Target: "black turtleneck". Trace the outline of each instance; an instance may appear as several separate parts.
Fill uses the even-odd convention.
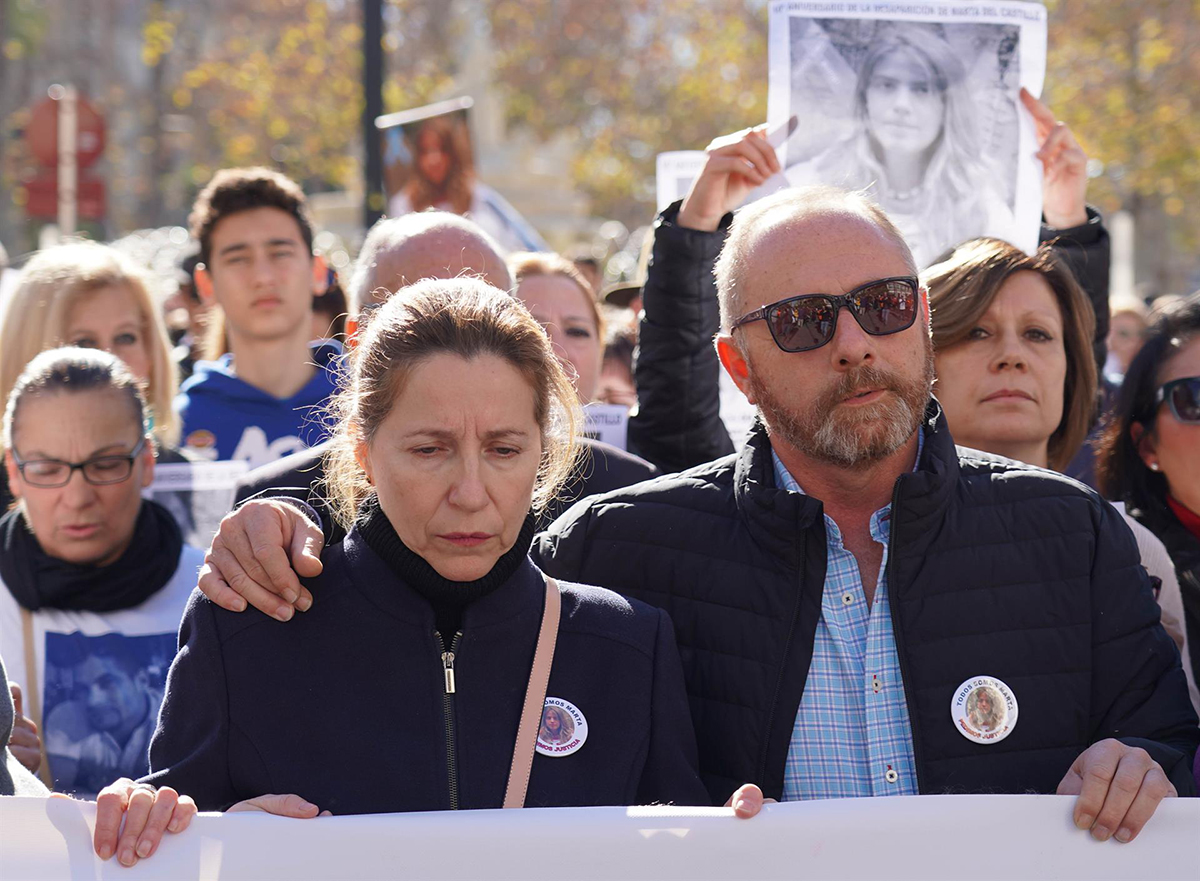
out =
[[[376,500],[372,498],[363,505],[356,525],[365,542],[405,582],[425,598],[433,608],[437,630],[446,649],[451,645],[454,635],[460,630],[463,613],[467,606],[504,584],[517,570],[528,554],[536,528],[536,521],[532,514],[527,516],[514,545],[500,557],[489,572],[477,580],[466,582],[452,581],[443,577],[423,558],[407,547],[401,540]]]

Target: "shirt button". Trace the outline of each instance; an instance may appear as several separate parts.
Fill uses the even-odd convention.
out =
[[[877,675],[873,675],[872,682],[872,688],[875,693],[880,693],[882,689],[883,685],[882,681],[878,677]]]
[[[898,773],[893,769],[889,768],[885,774],[885,778],[888,782],[893,784],[897,782],[898,778]]]
[[[847,592],[842,595],[842,601],[844,606],[850,606],[854,601],[854,597],[851,592]]]

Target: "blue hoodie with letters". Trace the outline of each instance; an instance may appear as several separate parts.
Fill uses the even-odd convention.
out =
[[[174,407],[181,417],[183,446],[203,457],[216,460],[238,459],[247,461],[254,468],[321,442],[328,436],[329,428],[322,418],[321,408],[336,390],[341,368],[342,347],[329,339],[312,344],[312,357],[317,369],[307,384],[289,398],[277,398],[239,378],[234,371],[232,355],[227,354],[217,361],[197,362],[193,375],[182,385]]]

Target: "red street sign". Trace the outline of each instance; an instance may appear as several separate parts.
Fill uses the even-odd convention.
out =
[[[59,102],[48,97],[38,102],[32,109],[30,122],[25,130],[25,138],[34,156],[42,165],[52,168],[58,168],[58,124]],[[77,112],[77,167],[83,169],[94,163],[103,152],[105,141],[105,123],[103,118],[84,98],[77,98],[76,104]]]
[[[41,173],[36,177],[24,183],[27,196],[25,211],[30,217],[56,218],[58,210],[58,195],[56,178],[54,174]],[[106,194],[103,182],[94,178],[80,177],[77,186],[77,216],[82,219],[102,220],[105,216],[106,202]]]

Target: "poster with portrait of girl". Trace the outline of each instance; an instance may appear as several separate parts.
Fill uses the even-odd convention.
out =
[[[497,191],[480,180],[477,172],[468,114],[474,102],[470,97],[462,97],[375,118],[375,124],[382,139],[384,189],[387,199],[387,216],[395,217],[431,209],[448,211],[471,219],[490,234],[504,252],[550,250],[545,241],[527,220]]]
[[[1023,2],[817,2],[781,0],[771,5],[769,115],[772,126],[795,115],[801,123],[778,151],[787,181],[792,185],[823,184],[868,191],[900,228],[922,269],[959,242],[981,235],[998,236],[1028,251],[1036,248],[1041,210],[1041,169],[1034,157],[1037,148],[1032,121],[1019,104],[1021,86],[1039,96],[1045,75],[1046,11],[1040,4]]]

